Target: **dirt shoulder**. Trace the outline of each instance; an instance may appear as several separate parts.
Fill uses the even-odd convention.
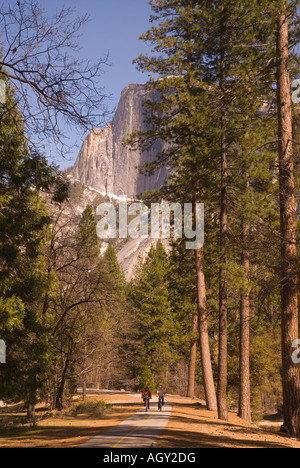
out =
[[[141,400],[125,394],[119,394],[107,393],[99,395],[88,396],[88,401],[96,401],[103,400],[112,406],[100,417],[96,417],[85,415],[81,415],[74,417],[63,414],[38,421],[36,428],[22,427],[11,427],[7,425],[8,421],[22,417],[22,413],[8,413],[7,410],[0,412],[0,418],[6,427],[1,429],[0,424],[0,448],[70,448],[77,447],[86,441],[117,425],[129,417],[141,408]]]
[[[225,423],[217,418],[217,414],[209,411],[197,400],[176,396],[167,396],[172,405],[171,418],[166,428],[161,434],[155,448],[221,448],[225,447],[232,448],[300,448],[300,442],[288,436],[272,433],[245,422],[232,413],[229,414],[229,421]],[[137,396],[112,392],[99,395],[89,396],[88,401],[96,401],[103,400],[112,406],[100,417],[81,415],[75,417],[63,414],[40,420],[36,428],[7,426],[7,422],[21,415],[8,413],[7,410],[0,412],[0,422],[2,419],[2,429],[0,423],[0,448],[15,448],[19,447],[42,448],[68,448],[77,447],[89,439],[98,435],[125,420],[141,408],[141,399]]]
[[[229,420],[226,422],[219,420],[217,413],[209,411],[197,401],[190,398],[167,396],[172,405],[172,416],[165,430],[161,435],[159,440],[156,446],[160,448],[270,448],[300,448],[300,441],[280,433],[274,433],[261,429],[253,424],[249,424],[241,419],[234,413],[229,413]]]

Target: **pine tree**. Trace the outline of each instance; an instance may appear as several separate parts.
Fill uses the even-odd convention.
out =
[[[1,266],[0,281],[0,334],[7,346],[7,364],[1,367],[0,391],[3,398],[8,397],[16,401],[24,400],[27,406],[29,418],[34,418],[34,408],[48,371],[51,360],[51,350],[49,346],[49,333],[43,314],[43,297],[48,292],[51,282],[45,272],[43,253],[49,231],[50,217],[40,193],[42,191],[50,192],[55,184],[59,182],[55,175],[54,168],[49,167],[45,159],[36,154],[31,154],[26,143],[21,115],[18,111],[13,91],[7,85],[6,94],[6,102],[0,108],[0,259]]]
[[[154,127],[143,134],[139,142],[145,149],[158,137],[168,143],[152,166],[145,166],[148,170],[164,164],[170,164],[176,175],[170,177],[170,182],[165,192],[175,197],[179,194],[186,199],[188,193],[194,202],[202,198],[209,201],[220,216],[219,257],[219,356],[218,399],[219,417],[227,419],[226,393],[227,389],[227,314],[230,244],[228,223],[234,194],[232,187],[237,183],[241,173],[247,174],[253,166],[259,146],[264,147],[267,133],[269,138],[274,138],[274,128],[268,107],[272,104],[274,52],[274,17],[268,2],[260,2],[254,9],[251,1],[186,1],[178,3],[170,1],[151,2],[155,14],[150,20],[161,22],[141,38],[153,44],[153,56],[140,56],[137,61],[140,69],[159,74],[160,79],[149,84],[162,93],[161,103],[147,104],[152,113],[148,120]],[[246,232],[250,220],[244,220],[241,251],[244,268],[248,269]],[[244,135],[248,135],[248,144],[252,139],[251,148],[242,153],[236,149],[243,146]],[[240,345],[246,349],[249,345],[247,332],[241,334],[248,342]],[[243,170],[233,171],[237,160]],[[248,299],[244,295],[242,302],[244,312]],[[217,207],[215,193],[219,192],[219,207]],[[265,163],[268,164],[268,154],[263,152]],[[250,419],[248,406],[246,419]],[[198,262],[199,274],[202,261]],[[249,360],[246,356],[247,366],[249,370]],[[203,289],[200,282],[198,292]],[[247,376],[247,389],[250,384]],[[267,104],[262,112],[263,103]],[[243,318],[240,324],[246,324]],[[211,189],[207,189],[209,181]]]
[[[149,366],[143,366],[140,373],[139,380],[139,390],[142,391],[146,388],[144,387],[149,387],[150,391],[153,392],[155,387],[155,384],[154,379]]]
[[[137,354],[137,360],[140,366],[149,366],[156,379],[161,378],[167,385],[168,374],[171,364],[175,361],[174,347],[176,340],[174,321],[172,314],[168,288],[168,259],[165,250],[159,240],[156,248],[151,247],[148,255],[144,262],[139,266],[139,270],[131,286],[130,298],[137,315],[138,324],[136,352]]]
[[[78,248],[83,250],[86,256],[97,258],[100,253],[99,244],[99,240],[97,236],[96,227],[96,220],[93,213],[92,207],[88,204],[82,214],[79,226],[78,235]]]
[[[299,366],[292,362],[291,349],[293,342],[298,339],[299,333],[298,313],[297,260],[296,235],[296,210],[293,153],[293,133],[290,79],[289,26],[289,16],[295,7],[295,3],[282,0],[279,4],[279,9],[277,21],[277,98],[278,120],[279,174],[280,196],[281,254],[281,303],[282,325],[282,363],[283,383],[284,421],[286,426],[291,434],[300,437],[300,375]]]
[[[175,241],[171,243],[171,251],[169,257],[169,274],[170,278],[169,285],[169,294],[171,302],[171,306],[175,317],[177,332],[183,356],[188,363],[188,378],[186,395],[190,397],[194,397],[195,391],[195,376],[197,361],[198,329],[197,298],[195,283],[196,270],[195,265],[195,257],[193,252],[185,249],[184,241]]]
[[[145,164],[144,169],[149,172],[162,165],[168,165],[174,168],[175,176],[170,176],[168,186],[162,194],[163,198],[172,201],[195,204],[203,199],[208,199],[205,188],[215,187],[215,177],[214,158],[208,142],[212,142],[215,136],[210,133],[215,123],[206,116],[213,115],[213,109],[209,107],[207,96],[207,85],[201,81],[201,66],[197,57],[201,54],[197,37],[201,28],[199,21],[199,6],[194,2],[183,1],[183,2],[166,1],[150,2],[154,13],[151,22],[160,21],[159,27],[153,27],[141,38],[154,44],[153,56],[141,56],[136,60],[141,70],[159,74],[160,80],[149,81],[149,87],[159,93],[159,99],[147,103],[149,130],[142,134],[134,133],[129,141],[133,145],[136,141],[145,150],[159,138],[167,143],[162,153],[157,154],[157,160],[152,164]],[[197,270],[198,308],[198,319],[205,391],[208,408],[216,411],[216,400],[210,356],[205,293],[205,278],[202,263],[202,253],[195,250],[195,265]]]
[[[107,260],[108,264],[109,271],[111,275],[116,283],[116,288],[119,289],[124,289],[125,287],[125,277],[123,272],[118,261],[117,255],[115,250],[111,243],[109,243],[105,253],[104,258]]]

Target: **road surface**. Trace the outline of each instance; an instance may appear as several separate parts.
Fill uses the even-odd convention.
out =
[[[161,412],[157,410],[157,401],[152,401],[150,410],[146,412],[144,407],[132,416],[116,426],[108,430],[89,440],[80,446],[80,448],[145,448],[154,447],[156,441],[159,435],[165,428],[169,420],[171,413],[171,405],[167,400]]]

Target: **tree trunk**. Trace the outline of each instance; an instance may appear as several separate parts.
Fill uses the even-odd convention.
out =
[[[296,238],[296,209],[294,189],[294,178],[292,134],[292,121],[289,66],[289,41],[288,18],[283,12],[279,17],[277,23],[277,95],[278,117],[279,163],[280,205],[281,233],[281,302],[282,336],[282,370],[284,422],[288,430],[292,435],[300,437],[300,366],[292,362],[292,349],[293,341],[298,339],[298,309],[297,286],[297,261]],[[282,1],[283,11],[287,6],[286,0]]]
[[[190,351],[190,355],[188,373],[188,381],[187,396],[190,397],[194,397],[195,389],[195,380],[196,358],[197,349],[198,333],[198,319],[197,315],[193,315],[192,320],[192,331],[191,329],[192,337]]]
[[[212,369],[209,341],[207,319],[206,296],[205,278],[203,268],[203,254],[202,250],[196,250],[196,261],[197,283],[197,297],[198,317],[199,337],[202,367],[204,388],[206,399],[207,409],[213,411],[217,411],[217,404],[215,388]]]
[[[87,375],[86,371],[87,359],[87,313],[85,309],[84,316],[84,349],[83,368],[83,401],[86,401],[86,389]]]
[[[55,407],[57,409],[60,411],[64,408],[65,404],[64,399],[65,386],[67,373],[69,365],[69,362],[68,357],[65,362],[61,379],[58,391],[56,396]]]
[[[35,409],[35,405],[32,403],[27,403],[27,421],[35,425],[36,421]]]
[[[84,374],[83,383],[83,398],[82,396],[83,401],[86,401],[86,378]]]
[[[228,347],[227,343],[228,335],[227,328],[228,324],[227,313],[227,255],[226,248],[224,244],[227,233],[227,199],[225,193],[225,187],[222,188],[222,202],[221,225],[221,256],[220,261],[221,265],[220,270],[220,281],[219,304],[219,351],[218,374],[218,389],[217,393],[218,403],[218,415],[220,419],[226,420],[228,419],[227,398],[227,357]]]
[[[243,284],[243,292],[241,293],[240,308],[240,365],[239,374],[240,378],[239,389],[239,416],[246,421],[251,422],[250,385],[250,362],[249,358],[250,354],[250,302],[249,284],[250,264],[249,239],[249,226],[246,222],[242,222],[242,247],[241,264],[244,270],[245,276],[245,284]]]
[[[220,419],[228,420],[227,398],[227,343],[227,248],[228,226],[228,189],[227,185],[228,169],[226,135],[226,109],[223,101],[221,112],[221,129],[222,133],[221,142],[221,208],[220,231],[220,278],[219,301],[219,362],[217,398],[218,402],[218,414]],[[220,87],[222,94],[222,99],[224,99],[225,91],[225,53],[221,50],[220,61]]]

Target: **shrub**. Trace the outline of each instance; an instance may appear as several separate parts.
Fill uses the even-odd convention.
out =
[[[111,407],[112,406],[108,404],[103,400],[99,400],[97,401],[89,401],[78,404],[73,411],[73,415],[76,416],[84,414],[88,414],[89,416],[93,416],[102,417],[105,412],[105,411]]]
[[[149,366],[144,366],[141,370],[141,372],[139,378],[139,390],[143,391],[145,387],[149,387],[149,388],[152,393],[155,387],[154,379]]]

